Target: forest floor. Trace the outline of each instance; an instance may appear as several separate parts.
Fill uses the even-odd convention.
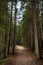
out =
[[[22,46],[18,46],[17,44],[15,51],[15,55],[14,55],[10,57],[9,58],[3,65],[43,65],[43,60],[37,60],[35,55],[33,55],[35,54],[30,52],[30,51],[27,50],[29,49]]]

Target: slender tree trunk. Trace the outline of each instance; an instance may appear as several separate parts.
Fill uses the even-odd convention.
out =
[[[7,51],[7,54],[9,54],[10,44],[10,37],[11,33],[10,35],[11,32],[9,30],[9,39]]]
[[[11,13],[10,24],[9,36],[9,41],[8,46],[7,53],[8,55],[10,51],[10,47],[12,44],[12,11],[13,5],[13,1],[11,1]]]
[[[40,58],[39,47],[38,39],[37,28],[37,17],[36,19],[37,12],[36,14],[37,8],[36,10],[37,1],[35,0],[32,1],[33,7],[33,18],[34,28],[34,32],[35,44],[35,51],[37,58]]]
[[[34,43],[34,33],[33,26],[33,22],[32,20],[31,27],[31,49],[33,52],[35,48],[33,47],[35,46]]]
[[[4,54],[4,58],[6,58],[6,32],[5,30],[5,34],[4,43],[4,49],[3,50]]]
[[[15,47],[16,43],[16,1],[15,3],[15,15],[14,26],[14,36],[13,43],[12,54],[14,54]]]
[[[5,29],[5,33],[4,42],[4,46],[3,53],[4,51],[3,55],[4,53],[4,58],[6,58],[7,48],[7,4],[6,2],[5,8],[6,12],[5,10],[5,25],[6,23]]]

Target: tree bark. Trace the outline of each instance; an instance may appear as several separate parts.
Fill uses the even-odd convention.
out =
[[[36,8],[37,4],[37,0],[33,0],[32,2],[33,10],[33,20],[34,28],[34,32],[35,44],[35,51],[37,58],[40,58],[39,47],[38,38],[37,27],[37,16],[36,18],[37,12],[36,14],[37,10]]]

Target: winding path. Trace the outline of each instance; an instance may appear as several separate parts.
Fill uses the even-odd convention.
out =
[[[33,52],[31,55],[29,51],[28,53],[28,48],[26,48],[22,46],[16,46],[15,52],[16,54],[10,57],[9,60],[8,60],[2,65],[43,65],[43,61],[39,60],[38,62],[35,57],[34,55],[33,57]]]

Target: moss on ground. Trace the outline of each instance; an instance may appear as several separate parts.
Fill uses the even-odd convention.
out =
[[[0,64],[3,64],[6,60],[2,58],[0,58]]]

